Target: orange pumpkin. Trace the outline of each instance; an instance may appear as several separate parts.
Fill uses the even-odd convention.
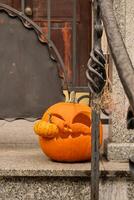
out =
[[[66,103],[62,102],[54,105],[49,108],[44,114],[41,120],[42,123],[47,123],[49,120],[49,116],[51,113],[51,123],[56,125],[58,131],[55,133],[51,134],[51,138],[44,135],[39,137],[41,147],[44,153],[53,160],[67,162],[85,161],[91,159],[91,108],[85,105],[76,103]],[[100,122],[100,144],[102,144],[102,126]],[[36,132],[36,133],[40,135],[40,132],[37,127]]]

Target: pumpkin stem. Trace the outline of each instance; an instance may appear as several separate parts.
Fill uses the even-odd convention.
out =
[[[75,90],[74,92],[73,90],[70,95],[70,97],[69,102],[73,103],[77,103],[76,94]]]

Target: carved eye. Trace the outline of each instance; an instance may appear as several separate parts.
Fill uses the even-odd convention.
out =
[[[77,123],[81,123],[89,127],[91,126],[91,119],[89,115],[89,113],[85,112],[81,112],[75,116],[72,121],[72,124]]]
[[[72,137],[73,136],[74,137],[82,135],[80,134],[85,135],[90,135],[91,133],[91,120],[89,114],[90,113],[82,113],[84,112],[77,114],[74,118],[72,122],[71,128],[73,133]]]

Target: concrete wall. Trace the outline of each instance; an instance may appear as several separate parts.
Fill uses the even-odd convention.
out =
[[[111,160],[121,160],[125,161],[129,159],[130,155],[134,153],[134,132],[133,130],[129,131],[127,129],[126,122],[127,110],[129,105],[123,89],[116,71],[115,66],[113,66],[113,100],[114,104],[112,116],[112,122],[110,130],[109,137],[110,143],[108,143],[106,150],[108,159]],[[127,48],[128,52],[133,63],[134,65],[134,11],[134,4],[133,0],[114,0],[114,9],[116,17],[120,30],[121,33]]]
[[[89,200],[91,199],[90,194],[90,182],[89,178],[77,178],[71,177],[73,178],[66,177],[62,178],[58,177],[57,178],[51,177],[20,177],[22,178],[17,177],[3,178],[5,177],[1,178],[0,179],[0,199],[3,200],[45,200],[65,200],[63,199],[70,200]],[[127,178],[118,178],[120,177],[116,178],[101,179],[100,184],[100,196],[99,200],[133,200],[134,198],[134,182],[126,179]]]

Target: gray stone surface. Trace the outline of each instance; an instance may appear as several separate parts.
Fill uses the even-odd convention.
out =
[[[127,1],[125,0],[113,0],[113,7],[115,14],[116,17],[118,21],[118,26],[119,24],[120,31],[125,41],[126,29],[126,5]]]
[[[127,162],[129,158],[133,155],[134,155],[134,143],[108,143],[105,150],[107,157],[108,160],[110,161],[114,161],[118,162],[120,161]]]
[[[69,176],[85,176],[90,174],[90,170],[91,166],[90,163],[69,164],[65,164],[63,169],[63,165],[59,163],[55,163],[50,161],[42,152],[39,146],[38,141],[38,136],[34,134],[33,127],[33,122],[28,122],[24,120],[16,120],[18,121],[10,122],[0,121],[0,167],[0,175],[21,176],[25,175],[34,176],[54,175],[61,176],[65,175]],[[124,158],[129,153],[125,154],[128,148],[118,147],[117,148],[108,145],[109,150],[108,151],[108,160],[115,158],[116,161],[120,157]],[[102,162],[101,165],[101,170],[103,170]],[[103,132],[107,132],[106,127]],[[119,153],[117,157],[117,152]],[[106,137],[105,135],[104,133],[104,137]],[[116,172],[116,166],[115,169]]]
[[[125,94],[115,67],[113,64],[113,77],[112,75],[113,89],[113,104],[114,104],[113,108],[113,112],[111,118],[112,123],[111,124],[110,129],[109,138],[112,143],[112,145],[108,144],[107,149],[107,156],[109,160],[118,160],[120,159],[126,161],[129,157],[129,153],[133,151],[134,136],[134,130],[127,130],[127,125],[126,121],[127,111],[129,104]],[[133,63],[134,63],[134,46],[132,45],[134,41],[134,35],[133,37],[134,29],[134,25],[133,21],[134,17],[134,4],[132,0],[114,0],[114,9],[116,17],[120,30],[121,33],[127,48],[128,52]],[[126,149],[124,148],[122,147],[126,147]],[[127,144],[124,143],[129,143]]]
[[[122,86],[118,75],[116,69],[114,65],[113,68],[113,75],[112,80],[113,86],[112,84],[113,94],[112,92],[114,107],[113,105],[112,122],[110,135],[110,139],[114,142],[120,143],[125,142],[130,142],[134,141],[134,132],[133,134],[128,131],[127,129],[126,118],[128,105],[125,105],[129,103],[127,101],[126,103],[126,98],[125,93]],[[126,0],[114,0],[114,9],[117,20],[120,30],[121,33],[125,43],[126,41],[126,7],[127,3]]]
[[[88,163],[80,163],[70,164],[64,163],[66,164],[51,161],[50,159],[46,157],[44,153],[43,154],[40,148],[13,148],[9,148],[5,147],[7,148],[0,148],[0,176],[88,176],[90,172],[91,166],[91,164],[87,162]]]
[[[42,153],[41,149],[37,148],[6,148],[0,148],[0,177],[3,176],[29,176],[27,177],[34,176],[51,176],[55,177],[59,176],[76,177],[76,176],[81,177],[89,177],[91,172],[91,164],[90,162],[80,163],[63,163],[53,162]],[[114,176],[115,174],[125,176],[129,176],[129,168],[128,163],[112,163],[108,162],[103,159],[103,160],[100,161],[100,165],[101,175],[104,176],[108,175],[110,176]]]
[[[128,199],[130,200],[134,200],[134,179],[133,181],[129,181],[128,186]]]
[[[67,178],[41,177],[43,178],[37,177],[35,178],[31,177],[27,178],[29,177],[18,178],[20,177],[4,178],[4,177],[0,179],[0,199],[3,200],[45,200],[66,200],[89,200],[91,199],[90,194],[90,180],[87,178]],[[109,179],[101,180],[100,183],[100,196],[99,200],[133,200],[133,189],[132,187],[134,183],[131,181],[129,181],[125,178],[118,178],[116,179]]]
[[[0,147],[0,200],[45,200],[43,199],[50,200],[65,200],[63,199],[71,200],[90,200],[90,183],[91,163],[78,163],[72,164],[68,163],[60,163],[54,162],[50,160],[43,154],[39,148],[30,148],[10,147],[6,148]],[[130,178],[129,168],[128,163],[115,163],[109,162],[102,160],[100,164],[101,175],[100,184],[100,200],[128,200],[128,193],[130,198],[133,194],[131,194],[131,190],[133,191],[132,185],[132,181],[128,181]],[[128,191],[128,183],[130,188]]]
[[[7,122],[3,120],[0,120],[0,146],[6,147],[5,146],[6,144],[7,148],[9,146],[14,146],[33,147],[38,146],[38,138],[35,134],[33,130],[33,122],[31,122],[24,120],[18,120],[11,122]]]
[[[91,199],[90,194],[90,183],[91,163],[88,162],[84,163],[60,163],[54,162],[49,159],[44,155],[39,147],[31,147],[27,148],[23,146],[9,146],[5,144],[6,147],[0,146],[0,200],[45,200],[43,199],[50,200],[65,200],[63,199],[71,200],[86,200]],[[130,184],[130,175],[128,163],[108,162],[104,160],[101,160],[100,165],[101,174],[100,185],[100,200],[129,200],[127,196],[132,197],[131,190],[133,191],[132,186],[132,179]],[[129,184],[130,189],[128,187]]]
[[[100,199],[98,200],[129,200],[128,191],[128,185],[129,181],[127,179],[123,178],[115,178],[111,179],[101,180],[100,189]],[[132,195],[131,193],[130,195]]]
[[[126,7],[126,39],[125,41],[129,55],[132,61],[134,67],[134,44],[133,46],[134,42],[134,5],[133,0],[127,0]]]
[[[68,200],[72,199],[73,200],[89,200],[90,198],[90,191],[89,180],[87,179],[80,179],[56,178],[58,179],[52,178],[47,177],[45,178],[4,178],[0,179],[0,185],[5,187],[0,187],[0,199],[3,200],[54,200],[64,200],[64,199]]]

